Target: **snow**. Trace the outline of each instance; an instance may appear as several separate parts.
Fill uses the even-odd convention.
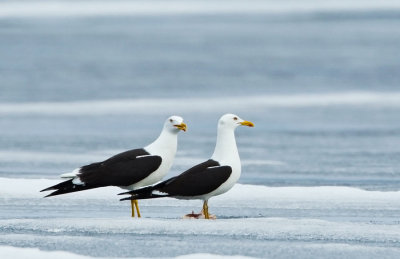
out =
[[[236,184],[230,191],[223,195],[211,199],[219,205],[227,205],[236,204],[240,202],[244,204],[251,203],[251,206],[264,206],[268,203],[274,202],[285,203],[296,202],[300,201],[317,202],[323,204],[330,202],[339,203],[343,206],[346,204],[353,203],[385,203],[391,206],[400,204],[400,191],[370,191],[349,187],[328,186],[314,187],[271,187],[254,185]],[[40,193],[39,191],[63,181],[63,179],[58,180],[40,179],[22,179],[0,178],[0,197],[5,198],[20,198],[25,197],[36,198],[40,198],[49,192]],[[104,199],[117,201],[122,196],[115,196],[124,190],[117,187],[104,187],[104,188],[88,190],[83,192],[78,192],[51,198],[49,199]],[[159,203],[160,200],[148,201],[154,203]],[[166,199],[170,201],[175,199]],[[332,203],[327,205],[332,206]],[[182,201],[175,201],[179,203]]]
[[[160,98],[150,99],[121,99],[107,100],[85,101],[61,102],[10,103],[4,103],[0,104],[0,114],[6,116],[32,114],[33,115],[53,115],[62,116],[75,115],[79,116],[86,115],[129,114],[135,113],[144,114],[153,114],[162,109],[165,113],[172,113],[178,110],[183,110],[187,112],[195,112],[199,110],[203,112],[211,112],[242,109],[249,111],[256,109],[276,107],[294,108],[305,107],[321,107],[343,105],[361,106],[370,105],[380,107],[398,107],[400,104],[400,92],[387,93],[375,92],[337,92],[335,93],[310,94],[274,95],[245,96],[241,97],[225,97],[223,101],[218,98],[172,98],[164,99]],[[207,106],[203,105],[207,102]]]
[[[60,251],[43,251],[36,248],[19,248],[8,246],[0,246],[0,258],[7,259],[28,259],[26,258],[33,259],[37,258],[44,259],[55,259],[53,258],[62,259],[82,259],[95,258],[93,257],[83,256],[72,253]],[[212,254],[208,254],[202,253],[204,254],[191,254],[174,257],[180,259],[202,259],[206,258],[217,259],[245,259],[251,257],[237,256],[225,256]],[[98,257],[94,257],[98,259],[103,259]]]
[[[49,251],[60,253],[60,257],[70,255],[63,252],[94,257],[157,257],[202,258],[206,257],[217,258],[215,254],[271,258],[292,258],[327,257],[336,258],[351,257],[355,258],[392,257],[400,253],[400,224],[398,218],[400,214],[400,192],[369,191],[355,188],[330,186],[312,187],[273,187],[238,184],[228,193],[211,199],[209,203],[210,212],[217,215],[217,220],[184,220],[181,216],[192,211],[200,211],[202,201],[188,201],[169,198],[139,201],[143,218],[134,220],[130,216],[130,202],[120,202],[117,194],[122,190],[116,187],[109,187],[44,199],[39,190],[60,182],[56,180],[42,179],[22,179],[0,178],[0,239],[1,253],[13,253],[11,247],[35,248],[31,254],[43,253],[40,257],[53,256]],[[15,254],[21,254],[22,259],[27,250],[16,248]]]
[[[7,246],[0,246],[0,258],[7,259],[23,259],[28,258],[32,259],[36,258],[45,259],[55,259],[53,258],[62,259],[86,259],[91,257],[83,256],[71,253],[59,251],[55,251],[49,252],[42,251],[36,248],[19,248]]]
[[[211,254],[200,253],[198,254],[194,254],[179,256],[175,258],[180,259],[206,259],[204,258],[220,259],[230,258],[233,259],[244,259],[249,258],[251,257],[239,256],[227,256]]]

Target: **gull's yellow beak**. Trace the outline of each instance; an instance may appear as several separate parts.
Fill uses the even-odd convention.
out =
[[[248,121],[247,121],[240,122],[241,125],[250,127],[254,127],[254,124],[252,122]]]
[[[187,128],[187,125],[186,124],[182,122],[182,123],[178,125],[173,125],[180,130],[182,130],[186,132]]]

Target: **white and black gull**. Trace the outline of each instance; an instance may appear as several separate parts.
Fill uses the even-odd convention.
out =
[[[94,163],[77,168],[72,172],[61,175],[62,178],[70,179],[45,189],[41,191],[56,190],[45,197],[47,197],[101,187],[116,186],[130,190],[154,184],[160,181],[169,171],[173,163],[177,149],[177,136],[179,131],[186,131],[187,127],[182,118],[178,116],[171,116],[165,122],[161,133],[157,139],[146,147],[126,151],[116,155],[104,161]],[[133,199],[131,202],[132,216],[135,217],[135,206],[139,218],[140,214],[137,200]]]
[[[122,195],[127,194],[132,196],[120,200],[134,200],[167,197],[173,197],[179,199],[198,199],[203,200],[203,212],[206,219],[211,218],[208,209],[208,201],[211,197],[219,195],[224,193],[231,189],[238,180],[241,174],[241,164],[235,138],[234,131],[237,127],[243,125],[245,126],[254,127],[252,122],[244,120],[233,114],[225,114],[219,119],[218,124],[217,139],[214,153],[210,159],[191,168],[177,176],[152,186],[136,189],[129,192],[121,193]]]

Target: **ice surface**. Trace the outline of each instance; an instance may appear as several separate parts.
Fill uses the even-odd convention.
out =
[[[195,112],[200,110],[205,112],[242,109],[249,111],[256,109],[279,107],[297,108],[302,107],[319,107],[341,105],[372,105],[380,107],[400,107],[400,92],[387,93],[375,92],[337,92],[335,93],[312,94],[274,95],[265,95],[238,97],[225,97],[222,101],[219,97],[198,98],[188,97],[190,98],[146,99],[124,99],[108,100],[86,101],[60,102],[14,103],[6,103],[0,104],[0,114],[9,115],[21,115],[25,114],[44,115],[91,115],[144,113],[149,114],[159,113],[158,111],[162,110],[170,113],[179,110],[187,112]],[[207,106],[203,105],[207,102]]]
[[[140,1],[146,4],[138,7],[139,1],[25,1],[5,0],[0,2],[0,68],[1,87],[0,104],[0,176],[19,179],[0,179],[0,245],[18,248],[38,248],[42,251],[60,251],[93,257],[170,257],[198,253],[251,256],[265,258],[399,258],[399,239],[400,133],[399,59],[398,54],[400,21],[398,0],[319,1],[315,0],[249,1],[191,1]],[[201,209],[201,202],[166,199],[140,201],[143,219],[130,219],[130,202],[118,202],[118,188],[107,188],[45,199],[39,190],[57,182],[49,179],[88,163],[104,159],[120,151],[146,145],[159,134],[160,124],[170,113],[182,115],[189,126],[189,133],[180,135],[178,155],[170,174],[179,173],[210,156],[215,143],[215,124],[222,113],[233,112],[257,124],[253,129],[237,129],[237,140],[243,168],[240,182],[253,185],[238,185],[227,194],[211,199],[210,212],[218,216],[217,221],[181,220],[181,215]]]
[[[140,201],[142,219],[131,219],[129,202],[119,202],[119,188],[109,187],[43,199],[44,194],[38,191],[59,181],[44,179],[14,179],[0,178],[0,245],[19,247],[37,247],[43,250],[60,250],[88,256],[113,257],[174,257],[187,254],[203,253],[272,258],[303,258],[327,256],[334,258],[348,257],[363,258],[381,255],[389,258],[400,253],[400,226],[398,218],[400,214],[400,192],[369,191],[346,187],[273,187],[237,184],[232,190],[225,194],[211,199],[209,204],[211,212],[217,215],[218,220],[181,220],[182,215],[201,209],[201,201],[189,201],[170,199],[164,199]]]
[[[29,258],[36,259],[34,258],[43,259],[55,259],[53,258],[62,259],[86,259],[90,258],[90,257],[79,255],[67,252],[57,251],[48,252],[42,251],[36,248],[19,248],[7,246],[0,246],[0,258],[7,259],[22,259]]]
[[[53,258],[62,259],[84,259],[95,258],[93,257],[83,256],[67,252],[57,251],[43,251],[36,248],[19,248],[7,246],[0,246],[0,258],[5,259],[37,259],[35,258],[42,259],[55,259]],[[207,258],[214,259],[223,259],[227,258],[234,259],[245,259],[251,257],[237,256],[224,256],[212,254],[189,254],[187,255],[179,256],[174,258],[181,259],[203,259]],[[100,257],[94,257],[98,259],[103,259]],[[135,258],[138,259],[138,257]]]
[[[253,206],[258,203],[262,204],[267,200],[289,201],[304,200],[324,202],[332,201],[345,203],[352,202],[363,202],[367,203],[382,202],[392,205],[391,203],[400,204],[400,191],[368,191],[356,188],[331,186],[309,187],[272,187],[253,185],[236,184],[232,190],[225,194],[214,198],[216,200],[224,203],[232,201],[236,203],[237,201],[247,202],[251,202]],[[40,179],[22,179],[0,178],[0,193],[1,197],[19,198],[24,197],[43,197],[45,193],[38,192],[45,188],[63,181],[63,179],[58,180]],[[121,192],[122,189],[115,187],[103,187],[105,188],[96,189],[73,193],[66,195],[58,196],[59,199],[112,199],[121,198],[114,195]]]

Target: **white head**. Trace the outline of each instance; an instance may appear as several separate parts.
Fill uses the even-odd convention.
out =
[[[234,114],[225,114],[219,119],[218,126],[219,129],[230,129],[234,130],[235,129],[239,126],[243,126],[254,127],[254,125],[252,122],[243,120],[238,116]]]
[[[164,125],[164,129],[166,129],[170,131],[170,132],[177,133],[181,130],[186,131],[187,129],[187,125],[183,122],[183,118],[179,116],[171,116],[165,121]]]
[[[236,170],[240,173],[240,160],[237,148],[234,134],[234,130],[239,126],[243,126],[254,127],[253,123],[249,121],[246,121],[234,114],[225,114],[219,119],[218,124],[218,130],[216,146],[212,158],[214,160],[231,165],[235,165]]]

